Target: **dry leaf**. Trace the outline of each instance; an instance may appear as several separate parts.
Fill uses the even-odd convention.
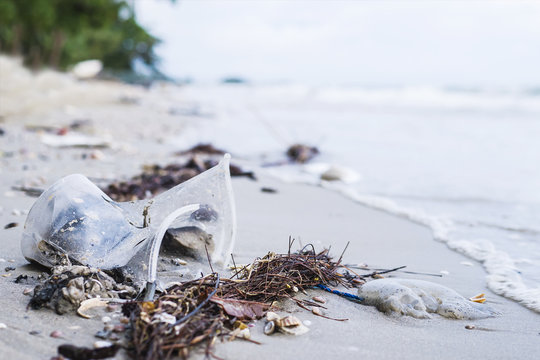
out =
[[[242,300],[230,299],[224,299],[214,296],[211,301],[220,305],[228,315],[236,317],[239,319],[257,319],[262,317],[264,313],[271,305],[259,302]]]

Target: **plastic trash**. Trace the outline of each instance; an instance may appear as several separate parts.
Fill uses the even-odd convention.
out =
[[[168,229],[179,236],[179,242],[195,251],[204,251],[204,261],[208,262],[206,255],[206,249],[213,263],[225,265],[230,258],[234,246],[236,225],[235,208],[229,170],[230,155],[226,154],[219,164],[195,177],[151,199],[132,202],[115,202],[95,185],[82,175],[76,174],[67,176],[57,181],[38,198],[28,214],[21,243],[22,252],[25,258],[49,267],[68,261],[102,269],[126,267],[132,269],[137,280],[145,280],[149,283],[155,283],[157,275],[157,264],[162,241]],[[192,244],[200,239],[203,244]]]

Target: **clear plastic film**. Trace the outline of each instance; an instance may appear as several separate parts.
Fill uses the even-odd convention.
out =
[[[49,267],[69,261],[102,269],[125,268],[135,276],[136,280],[154,283],[157,277],[158,259],[164,246],[174,257],[208,263],[207,253],[213,264],[226,265],[234,248],[236,226],[235,209],[229,170],[230,155],[226,154],[218,165],[152,199],[129,202],[115,202],[85,177],[77,174],[67,176],[57,181],[38,198],[28,214],[23,234],[21,246],[24,257]]]

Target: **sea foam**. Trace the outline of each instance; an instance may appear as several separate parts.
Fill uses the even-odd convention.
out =
[[[435,283],[420,280],[400,279],[387,278],[371,281],[361,286],[358,292],[359,296],[364,298],[364,304],[375,306],[382,312],[411,316],[417,318],[431,318],[431,314],[435,313],[447,318],[458,319],[480,319],[494,316],[498,313],[487,305],[474,302],[466,299],[455,291],[451,289]]]

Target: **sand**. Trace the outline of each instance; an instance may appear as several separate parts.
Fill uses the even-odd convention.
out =
[[[240,341],[215,345],[215,355],[230,359],[271,359],[278,358],[323,359],[337,358],[402,359],[508,358],[536,359],[540,350],[540,315],[489,291],[485,285],[485,274],[480,264],[450,250],[443,244],[434,241],[429,229],[400,218],[362,206],[336,193],[319,187],[284,183],[260,174],[259,180],[233,179],[237,207],[238,233],[235,254],[237,262],[248,262],[269,251],[286,252],[289,235],[302,244],[312,243],[318,249],[331,246],[333,255],[338,257],[347,242],[351,241],[344,258],[346,263],[365,263],[374,267],[388,268],[407,265],[407,270],[439,274],[443,270],[447,275],[436,277],[398,273],[394,275],[432,281],[452,288],[467,297],[484,292],[491,306],[502,314],[498,317],[481,320],[450,320],[435,315],[433,319],[425,320],[385,315],[372,307],[360,305],[318,290],[309,291],[327,298],[327,315],[338,318],[349,318],[343,323],[317,317],[299,308],[286,305],[287,309],[309,324],[310,332],[297,338],[283,335],[264,336],[260,321],[252,331],[252,338],[263,344],[257,345]],[[0,330],[0,359],[48,359],[55,355],[57,346],[64,343],[91,346],[97,339],[93,335],[104,327],[100,318],[84,319],[75,315],[60,316],[49,310],[27,310],[28,296],[23,295],[24,289],[34,287],[30,284],[12,282],[20,273],[35,277],[46,269],[27,264],[20,251],[20,242],[25,216],[35,199],[10,188],[21,185],[44,188],[62,176],[78,172],[97,180],[125,177],[136,174],[144,163],[166,163],[173,160],[171,148],[163,145],[163,138],[180,131],[188,117],[179,118],[165,112],[154,112],[145,105],[111,101],[78,105],[78,113],[92,120],[93,136],[108,137],[113,147],[99,150],[48,147],[41,142],[41,134],[24,130],[24,124],[42,123],[43,118],[51,125],[67,125],[74,118],[68,112],[54,108],[36,112],[27,110],[6,116],[0,126],[6,133],[0,137],[0,260],[0,322],[6,326]],[[48,335],[55,330],[61,331],[64,338],[53,338]],[[262,187],[273,187],[278,193],[260,192]],[[19,226],[3,230],[4,225],[15,221]],[[465,325],[476,325],[476,330],[466,330]],[[134,90],[137,96],[145,97],[144,91]],[[3,271],[8,266],[16,267],[13,271]],[[116,358],[125,358],[123,352]]]

